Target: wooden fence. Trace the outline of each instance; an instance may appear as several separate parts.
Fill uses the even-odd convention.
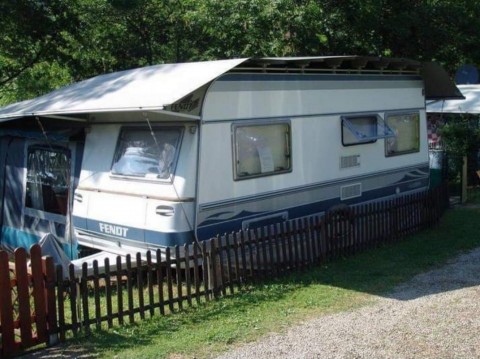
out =
[[[9,264],[7,253],[0,251],[0,315],[1,357],[13,356],[41,343],[51,345],[72,335],[88,334],[92,327],[100,328],[131,323],[157,314],[164,315],[239,291],[244,284],[263,280],[297,270],[303,270],[340,256],[348,256],[385,243],[392,242],[434,225],[449,205],[446,185],[430,191],[386,201],[339,209],[319,216],[285,222],[257,229],[228,234],[188,246],[168,248],[164,251],[148,252],[144,257],[138,252],[135,257],[117,258],[114,264],[107,258],[104,263],[93,262],[93,269],[83,263],[81,276],[76,275],[72,264],[66,274],[61,266],[55,267],[50,257],[42,257],[39,245],[31,247],[29,265],[25,249],[16,249],[14,265]]]

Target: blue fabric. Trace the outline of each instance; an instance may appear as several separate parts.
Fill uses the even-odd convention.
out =
[[[3,226],[0,234],[2,239],[1,246],[12,251],[16,248],[20,247],[24,248],[28,250],[33,245],[39,243],[41,237],[34,234],[25,232],[25,231],[15,228]],[[73,260],[78,258],[78,246],[77,242],[72,244],[66,243],[61,243],[62,248],[65,253],[69,258]]]

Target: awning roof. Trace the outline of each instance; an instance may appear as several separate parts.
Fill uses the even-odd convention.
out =
[[[480,85],[476,84],[472,85],[471,84],[467,85],[456,85],[465,97],[465,99],[455,100],[442,100],[433,102],[427,104],[427,112],[434,113],[459,113],[480,114]]]
[[[159,65],[118,72],[102,75],[64,87],[40,97],[10,105],[0,109],[0,121],[11,120],[13,117],[88,113],[113,111],[146,110],[160,110],[180,99],[246,60],[247,59],[235,59],[233,60],[226,60]]]
[[[61,88],[46,95],[0,108],[0,122],[8,121],[18,117],[33,116],[46,116],[59,117],[104,112],[135,111],[150,111],[161,110],[229,71],[285,72],[294,73],[363,73],[383,73],[402,74],[409,73],[420,74],[425,78],[427,99],[460,97],[458,90],[447,77],[445,71],[438,66],[431,66],[412,60],[391,58],[356,56],[325,56],[315,57],[250,58],[158,65],[102,75]],[[447,81],[451,84],[439,86]]]

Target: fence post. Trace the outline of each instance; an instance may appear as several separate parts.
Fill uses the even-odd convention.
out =
[[[15,274],[17,291],[18,311],[18,320],[20,328],[21,340],[21,347],[26,348],[33,346],[32,325],[32,319],[30,307],[29,281],[27,267],[27,254],[25,248],[18,248],[14,251],[15,261]],[[32,273],[34,273],[33,282],[34,289],[33,292],[35,308],[37,315],[37,336],[40,341],[45,341],[47,337],[46,317],[44,301],[44,286],[42,274],[41,259],[41,254],[39,250],[33,251],[32,247],[31,257],[32,255]]]
[[[56,303],[55,288],[56,279],[55,272],[55,265],[52,257],[49,256],[42,259],[42,267],[45,279],[45,293],[47,314],[48,332],[48,345],[53,345],[59,342],[57,319]]]
[[[42,263],[41,248],[37,243],[30,248],[31,264],[35,310],[36,316],[37,332],[38,340],[48,342],[47,315],[47,310],[51,308],[50,305],[47,309],[47,292],[45,276],[46,274]],[[52,311],[55,313],[54,305]],[[54,265],[52,261],[49,265]]]
[[[213,296],[217,300],[219,296],[218,280],[219,274],[217,271],[217,248],[216,250],[217,244],[217,238],[213,238],[209,240],[210,244],[210,254],[208,257],[209,261],[209,265],[208,265],[210,288],[212,288]]]
[[[0,322],[2,330],[1,341],[1,351],[2,357],[7,357],[15,353],[14,323],[13,314],[12,292],[9,267],[9,261],[8,254],[4,251],[0,251]]]

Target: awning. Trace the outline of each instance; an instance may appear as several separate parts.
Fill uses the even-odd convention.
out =
[[[464,99],[450,100],[443,100],[427,103],[427,112],[432,113],[447,113],[480,114],[480,84],[474,85],[459,85],[457,86],[464,96]]]
[[[43,96],[34,99],[13,104],[0,109],[0,122],[10,120],[16,117],[30,116],[78,114],[83,113],[94,113],[111,111],[160,110],[180,99],[245,61],[247,59],[236,59],[232,60],[225,60],[158,65],[102,75],[64,87]]]
[[[439,64],[431,62],[424,62],[422,66],[421,74],[424,80],[425,86],[425,96],[427,100],[454,99],[462,99],[464,98],[462,94],[443,68]]]
[[[8,121],[18,117],[35,116],[47,116],[75,120],[75,115],[105,112],[138,111],[159,111],[183,98],[204,85],[214,80],[228,71],[245,72],[332,73],[345,74],[353,73],[408,74],[422,75],[425,81],[426,99],[453,98],[461,98],[461,94],[443,69],[438,65],[430,63],[422,64],[415,60],[364,56],[324,56],[316,57],[251,58],[157,65],[102,75],[64,87],[40,97],[0,108],[0,122]]]

